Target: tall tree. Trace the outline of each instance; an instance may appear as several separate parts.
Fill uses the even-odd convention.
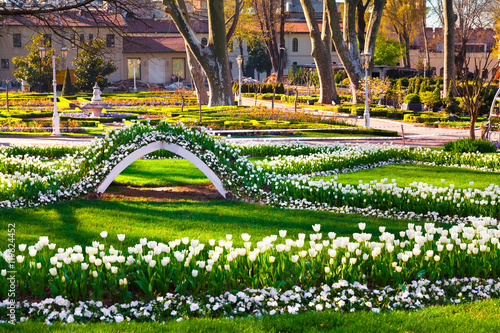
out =
[[[445,94],[448,94],[455,81],[455,26],[456,16],[453,11],[453,0],[443,0],[443,18],[444,28],[443,26],[444,34],[444,71],[443,90]]]
[[[205,77],[196,58],[191,51],[186,41],[185,42],[186,50],[187,62],[191,77],[193,81],[199,105],[203,105],[208,104],[209,100],[208,97],[208,93],[205,84]],[[184,12],[188,14],[187,8],[185,2],[181,1],[179,4]],[[190,16],[189,14],[185,17],[188,24],[190,23]]]
[[[71,62],[75,67],[75,83],[78,88],[85,91],[91,91],[96,82],[101,88],[103,88],[109,85],[108,79],[104,78],[117,70],[117,66],[110,60],[106,60],[104,52],[105,52],[105,42],[101,39],[95,39],[85,43],[77,53],[76,58]]]
[[[26,45],[26,49],[30,52],[24,57],[13,57],[12,61],[16,68],[12,70],[12,72],[16,80],[20,81],[24,79],[32,89],[32,90],[40,92],[48,90],[49,83],[52,79],[52,73],[51,56],[56,52],[51,46],[48,40],[45,39],[43,35],[38,34],[31,37],[31,43]],[[45,58],[41,60],[39,53],[39,47],[44,47],[47,51]]]
[[[285,0],[252,0],[252,6],[258,20],[259,27],[264,39],[268,53],[271,59],[272,67],[277,74],[277,80],[282,82],[284,63],[284,54],[282,50],[285,46]]]
[[[495,20],[494,14],[499,5],[498,1],[494,0],[452,0],[447,5],[448,8],[445,9],[445,1],[437,0],[429,0],[433,13],[439,18],[445,30],[447,12],[451,10],[454,14],[454,18],[455,38],[458,44],[455,62],[458,67],[462,67],[463,63],[467,61],[467,44],[474,40],[483,29],[494,28]]]
[[[234,98],[232,93],[231,74],[228,60],[227,45],[227,38],[224,15],[224,5],[223,1],[217,0],[208,0],[207,5],[208,25],[209,29],[208,36],[208,43],[206,46],[201,44],[198,40],[186,19],[188,14],[179,3],[184,0],[162,0],[165,6],[165,10],[172,18],[180,33],[187,44],[189,49],[197,60],[204,71],[207,78],[210,89],[210,97],[208,105],[213,106],[234,105]]]
[[[384,12],[384,25],[389,26],[391,31],[395,33],[399,41],[404,47],[405,51],[403,59],[404,67],[411,68],[410,57],[410,48],[413,38],[416,36],[418,29],[421,25],[421,21],[426,9],[425,5],[421,1],[409,0],[387,0]]]
[[[337,7],[336,0],[324,0],[326,3],[326,11],[332,35],[332,39],[338,54],[352,85],[353,95],[353,102],[358,103],[355,92],[360,86],[360,79],[363,75],[363,69],[360,57],[360,49],[358,46],[358,35],[356,31],[356,19],[365,19],[357,14],[358,3],[362,0],[344,0],[343,30],[341,27]],[[363,51],[374,55],[376,38],[380,25],[386,0],[369,0],[371,3],[370,7],[371,13],[364,37],[365,39],[364,45],[360,45]]]
[[[301,0],[301,4],[305,15],[310,34],[312,49],[311,55],[314,59],[318,73],[320,84],[320,96],[318,102],[321,103],[330,104],[338,98],[332,67],[331,46],[331,34],[326,11],[326,2],[324,2],[322,28],[320,33],[319,25],[316,19],[316,13],[313,7],[311,0]]]

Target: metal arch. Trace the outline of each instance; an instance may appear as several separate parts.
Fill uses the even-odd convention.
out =
[[[152,152],[162,149],[167,150],[184,158],[197,167],[213,184],[221,195],[225,198],[229,192],[224,189],[221,181],[217,175],[201,160],[195,155],[189,151],[178,145],[167,143],[164,141],[157,141],[140,148],[129,155],[117,164],[106,177],[97,189],[97,193],[100,194],[104,193],[108,187],[117,176],[132,163],[134,162],[143,156]]]

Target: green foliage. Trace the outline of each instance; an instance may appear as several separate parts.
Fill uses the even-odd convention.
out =
[[[49,84],[52,79],[53,73],[51,56],[56,52],[49,43],[41,34],[31,36],[31,43],[26,45],[26,49],[30,52],[24,57],[13,57],[12,62],[17,68],[13,69],[12,72],[17,81],[21,81],[23,78],[28,84],[32,90],[40,92],[48,90]],[[40,59],[39,50],[42,46],[46,49],[46,54],[44,59]],[[58,62],[60,57],[55,57]]]
[[[404,97],[404,103],[411,104],[417,103],[421,103],[421,100],[419,95],[414,93],[410,93]]]
[[[441,100],[440,95],[433,92],[425,91],[427,92],[422,92],[420,93],[421,103],[427,106],[433,108],[431,107],[438,106],[440,103],[441,105]]]
[[[73,64],[75,67],[76,86],[80,89],[86,91],[90,91],[96,82],[102,88],[106,87],[110,83],[105,77],[116,71],[117,67],[113,62],[105,59],[103,55],[103,52],[105,45],[104,41],[100,39],[93,39],[93,40],[83,44],[79,52],[78,50],[77,57],[73,60]]]
[[[496,148],[494,144],[488,141],[484,140],[472,140],[469,138],[466,138],[455,141],[446,143],[444,146],[444,151],[449,151],[455,153],[467,153],[476,152],[487,153],[496,152]]]
[[[297,85],[319,85],[319,79],[318,74],[316,70],[311,68],[297,66],[292,68],[289,72],[288,77],[290,84]]]
[[[377,37],[374,58],[374,65],[378,65],[397,66],[402,58],[403,54],[404,46],[400,43],[394,39],[386,38],[384,34],[379,34]]]
[[[260,39],[254,39],[248,39],[248,59],[246,62],[244,70],[247,76],[253,76],[254,71],[270,73],[272,69],[271,61],[266,48]]]
[[[69,68],[66,68],[65,76],[64,78],[64,82],[61,94],[63,96],[67,96],[72,94],[73,90],[73,86],[71,80],[70,71],[69,73]]]
[[[338,84],[340,84],[343,80],[347,78],[347,75],[345,71],[343,70],[333,70],[335,83]]]

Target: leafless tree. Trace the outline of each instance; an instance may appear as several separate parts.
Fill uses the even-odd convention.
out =
[[[281,50],[285,48],[285,0],[251,0],[253,9],[257,18],[258,22],[268,53],[270,57],[272,66],[277,75],[277,81],[281,82],[283,77],[284,59],[284,52]]]
[[[458,95],[462,97],[465,111],[470,117],[470,137],[473,141],[475,138],[475,123],[480,114],[482,106],[488,93],[495,75],[484,75],[488,70],[493,59],[489,59],[490,54],[488,52],[483,59],[478,60],[474,57],[474,71],[471,76],[468,69],[470,64],[471,58],[467,59],[457,70],[457,80],[453,81]]]
[[[361,0],[344,0],[344,11],[342,23],[342,29],[340,22],[338,13],[336,0],[324,0],[326,3],[326,10],[334,44],[341,61],[353,87],[353,101],[358,102],[354,91],[360,87],[360,79],[363,75],[363,69],[359,54],[363,52],[374,54],[376,37],[379,29],[386,0],[369,0],[370,18],[364,35],[364,44],[359,44],[359,34],[356,30],[356,20],[360,19],[364,20],[364,17],[358,15],[358,5]]]

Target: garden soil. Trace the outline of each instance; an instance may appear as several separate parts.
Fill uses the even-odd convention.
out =
[[[222,200],[224,199],[212,184],[207,185],[193,185],[185,186],[163,187],[148,187],[114,186],[111,187],[99,198],[103,200],[133,200],[156,201],[201,201]]]

